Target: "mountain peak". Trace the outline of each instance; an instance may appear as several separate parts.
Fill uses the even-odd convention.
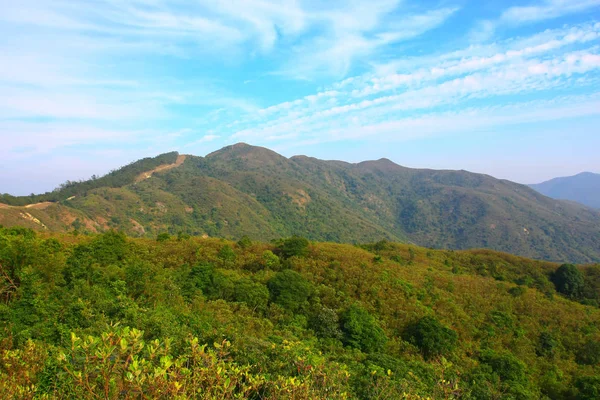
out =
[[[396,172],[406,169],[406,168],[401,166],[386,158],[382,158],[380,159],[361,162],[357,164],[357,167],[364,169],[380,171],[385,173]]]
[[[250,145],[246,143],[240,142],[223,148],[207,155],[205,158],[215,162],[236,162],[248,168],[256,168],[262,166],[285,163],[288,159],[269,149],[262,147]]]

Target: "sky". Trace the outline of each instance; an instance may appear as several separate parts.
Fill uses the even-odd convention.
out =
[[[471,170],[528,184],[585,171],[600,172],[600,0],[343,0],[0,0],[0,192],[20,195],[50,191],[66,180],[86,179],[142,158],[172,151],[203,156],[222,147],[239,142],[267,147],[287,156],[299,154],[354,162],[385,157],[407,167]]]

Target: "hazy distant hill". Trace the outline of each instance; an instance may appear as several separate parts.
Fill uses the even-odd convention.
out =
[[[471,172],[409,169],[384,159],[353,164],[337,161],[325,161],[303,156],[287,158],[265,148],[239,144],[224,148],[205,157],[184,156],[173,153],[139,161],[96,180],[69,184],[51,193],[32,197],[1,196],[0,202],[12,205],[0,207],[0,224],[8,225],[21,224],[38,229],[96,231],[118,228],[132,235],[155,237],[161,231],[235,238],[245,235],[264,240],[298,234],[319,241],[360,242],[387,239],[414,243],[429,247],[461,249],[484,247],[536,258],[584,262],[600,260],[600,213],[576,204],[550,199],[523,185]],[[52,202],[26,207],[22,206],[41,202]]]
[[[588,172],[584,172],[574,176],[557,178],[539,184],[529,185],[534,189],[547,196],[557,199],[569,200],[578,202],[587,206],[600,209],[600,174]]]

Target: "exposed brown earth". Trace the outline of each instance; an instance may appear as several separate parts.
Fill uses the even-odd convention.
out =
[[[42,210],[40,209],[45,209],[55,203],[51,202],[41,202],[40,203],[30,204],[23,207],[27,208],[36,209]]]
[[[152,170],[143,173],[137,176],[135,180],[136,183],[150,178],[153,174],[158,172],[162,172],[178,167],[182,165],[186,158],[186,155],[179,155],[176,160],[173,164],[162,165]]]
[[[13,206],[1,203],[0,204],[0,209],[15,208],[17,208],[39,209],[40,210],[45,209],[51,205],[56,204],[52,202],[41,202],[39,203],[31,204],[23,206],[24,207],[17,206]]]

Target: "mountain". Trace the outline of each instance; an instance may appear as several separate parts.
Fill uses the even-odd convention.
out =
[[[102,232],[112,228],[120,229],[131,235],[153,237],[162,232],[235,238],[247,235],[253,239],[267,240],[299,234],[313,240],[340,242],[366,242],[384,239],[418,244],[426,247],[456,249],[487,248],[539,259],[576,262],[600,261],[600,213],[574,203],[550,199],[523,185],[465,171],[442,171],[405,168],[385,159],[354,164],[338,161],[326,161],[304,156],[284,157],[268,149],[240,143],[201,157],[171,153],[136,162],[103,177],[83,182],[69,182],[51,193],[26,197],[0,196],[0,223],[9,226],[18,224],[41,230]]]
[[[588,172],[584,172],[574,176],[557,178],[542,183],[530,185],[531,188],[551,198],[574,201],[600,210],[600,174]]]

